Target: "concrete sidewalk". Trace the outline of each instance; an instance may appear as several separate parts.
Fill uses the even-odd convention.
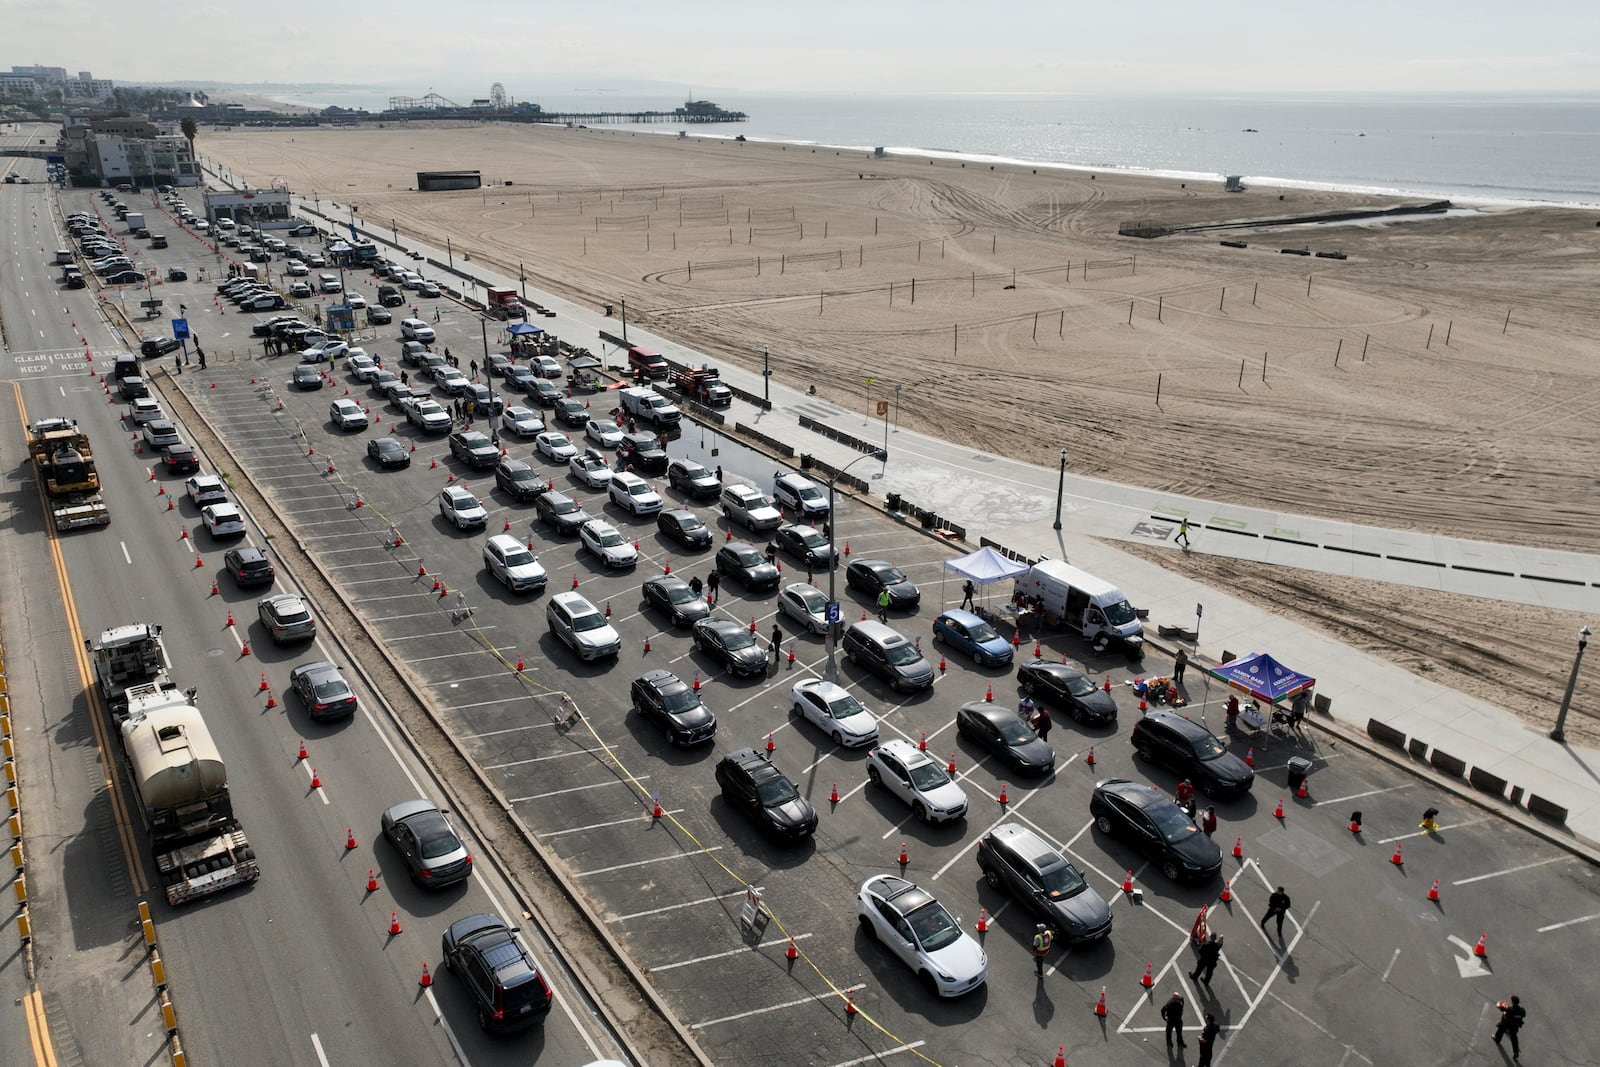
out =
[[[868,480],[879,503],[889,491],[964,528],[969,543],[984,537],[1025,557],[1059,557],[1117,583],[1135,605],[1148,610],[1151,636],[1161,624],[1194,628],[1196,604],[1205,604],[1198,645],[1186,646],[1205,663],[1259,650],[1319,679],[1317,693],[1329,699],[1332,723],[1347,736],[1366,734],[1373,718],[1450,763],[1462,762],[1468,775],[1503,780],[1527,806],[1529,793],[1566,810],[1565,830],[1592,845],[1600,842],[1600,749],[1558,743],[1494,705],[1439,687],[1408,670],[1113,547],[1117,539],[1170,545],[1180,518],[1188,517],[1194,551],[1600,615],[1600,557],[1464,540],[1263,511],[1068,475],[1062,496],[1062,531],[1053,529],[1059,472],[889,427],[887,463],[879,461],[801,425],[801,416],[876,446],[885,440],[884,420],[849,412],[773,379],[766,383],[773,407],[768,412],[741,400],[726,413],[729,425],[741,422],[793,447]],[[598,340],[598,332],[621,333],[620,320],[553,295],[529,294],[558,315],[541,323],[562,338],[620,364],[620,351]],[[729,384],[759,396],[763,378],[628,325],[628,337],[682,363],[717,363]],[[456,257],[482,283],[520,289],[519,283]],[[1211,715],[1227,695],[1214,686],[1209,707],[1197,699],[1194,714]],[[443,265],[443,251],[402,241]],[[362,230],[382,247],[393,245],[386,231]],[[1551,653],[1567,663],[1575,645]],[[1580,678],[1577,703],[1593,690]]]

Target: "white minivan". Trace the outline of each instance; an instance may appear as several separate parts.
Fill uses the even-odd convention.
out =
[[[337,275],[329,273],[322,273],[318,275],[319,289],[324,293],[338,293],[342,291],[342,285]]]

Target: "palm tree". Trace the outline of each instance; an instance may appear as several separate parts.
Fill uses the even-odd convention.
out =
[[[181,120],[180,127],[181,132],[189,142],[191,159],[195,157],[194,144],[197,134],[197,125],[192,117],[186,117]]]

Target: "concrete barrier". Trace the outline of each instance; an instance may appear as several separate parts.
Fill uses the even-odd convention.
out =
[[[1429,746],[1427,742],[1418,738],[1411,738],[1407,744],[1407,751],[1414,758],[1421,760],[1426,759]]]
[[[1367,734],[1378,742],[1398,748],[1404,748],[1406,741],[1405,733],[1374,718],[1370,718],[1367,727]]]
[[[1434,768],[1457,778],[1465,777],[1467,766],[1465,761],[1434,748],[1429,756],[1429,761]]]
[[[1508,784],[1506,780],[1479,767],[1473,766],[1469,772],[1468,777],[1469,782],[1480,791],[1503,799]]]
[[[1535,794],[1529,794],[1527,798],[1527,808],[1530,814],[1545,821],[1554,823],[1558,825],[1565,825],[1568,817],[1568,809]]]

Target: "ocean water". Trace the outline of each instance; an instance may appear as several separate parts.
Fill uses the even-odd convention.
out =
[[[691,127],[694,134],[866,150],[881,146],[892,152],[1099,170],[1121,169],[1200,181],[1237,173],[1254,184],[1399,193],[1489,204],[1554,203],[1600,208],[1600,94],[1502,94],[1126,97],[1020,94],[847,95],[743,93],[715,93],[722,106],[750,113],[747,123]],[[549,111],[668,110],[677,101],[627,94],[530,95]],[[381,111],[391,90],[272,94],[286,102],[323,107],[333,104]],[[675,136],[678,128],[664,124],[622,128]],[[482,92],[443,95],[463,101]]]

